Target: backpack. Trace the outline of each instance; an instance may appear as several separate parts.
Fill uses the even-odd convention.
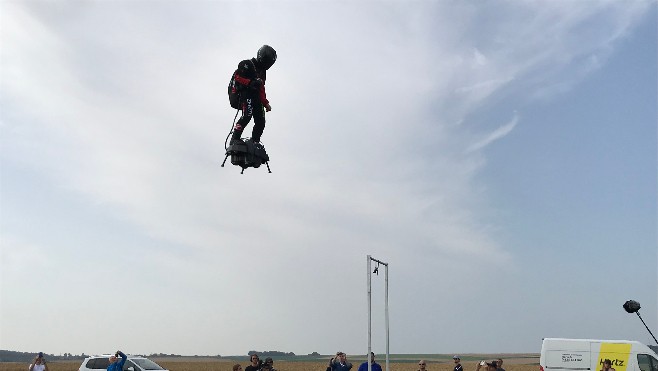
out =
[[[228,87],[228,94],[230,106],[235,109],[239,109],[240,107],[240,92],[237,85],[235,80],[234,75],[233,75],[230,80]]]
[[[232,108],[236,109],[240,109],[240,93],[245,87],[239,84],[235,80],[235,75],[238,74],[245,77],[250,78],[256,78],[256,68],[252,60],[243,60],[238,66],[238,68],[231,77],[228,87],[229,102]]]

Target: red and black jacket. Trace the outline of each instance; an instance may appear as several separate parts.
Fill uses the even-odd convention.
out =
[[[264,105],[270,103],[266,97],[265,89],[264,85],[266,80],[266,69],[258,68],[258,64],[254,57],[250,60],[244,60],[239,63],[238,68],[234,73],[234,79],[236,83],[242,86],[242,90],[254,90],[252,81],[259,79],[263,82],[258,88],[258,95],[260,102]]]

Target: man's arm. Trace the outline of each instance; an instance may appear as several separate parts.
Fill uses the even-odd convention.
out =
[[[234,74],[234,78],[236,82],[240,84],[245,86],[249,86],[252,80],[248,78],[243,77],[237,73],[239,72],[237,70]]]
[[[123,367],[127,359],[127,356],[121,351],[119,350],[115,353],[121,357],[121,361],[119,361],[119,363],[118,367],[120,370],[124,368]]]

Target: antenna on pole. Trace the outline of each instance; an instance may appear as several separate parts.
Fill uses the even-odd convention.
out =
[[[372,295],[371,278],[373,273],[377,275],[379,274],[379,268],[382,264],[385,268],[385,316],[386,338],[386,371],[390,371],[389,364],[389,322],[388,299],[388,263],[386,263],[367,255],[367,281],[368,315],[368,352],[366,356],[368,367],[368,371],[372,371],[372,362],[371,358],[372,352],[371,340],[372,336],[372,327],[371,323],[372,317],[371,310],[372,312],[372,301],[371,297]],[[372,271],[372,261],[377,263],[376,267]]]

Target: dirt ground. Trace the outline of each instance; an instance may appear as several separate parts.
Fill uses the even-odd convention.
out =
[[[171,371],[232,371],[233,364],[239,363],[245,368],[249,362],[237,362],[229,360],[212,360],[178,361],[154,359],[159,364]],[[504,360],[503,368],[507,371],[538,371],[538,355],[502,355],[479,355],[485,360],[500,358]],[[326,362],[288,362],[275,360],[274,368],[278,371],[326,371]],[[402,361],[390,362],[390,371],[414,371],[418,370],[417,360],[411,359]],[[452,371],[453,363],[445,360],[433,360],[427,356],[427,371]],[[49,362],[49,371],[78,371],[81,362]],[[28,365],[23,363],[3,362],[0,365],[0,371],[28,371]],[[476,371],[477,362],[465,361],[461,363],[465,371]],[[357,371],[360,361],[352,359],[354,366],[352,371]],[[385,371],[385,365],[383,360],[378,360]],[[472,356],[463,355],[464,358]],[[473,358],[478,356],[472,354]]]

